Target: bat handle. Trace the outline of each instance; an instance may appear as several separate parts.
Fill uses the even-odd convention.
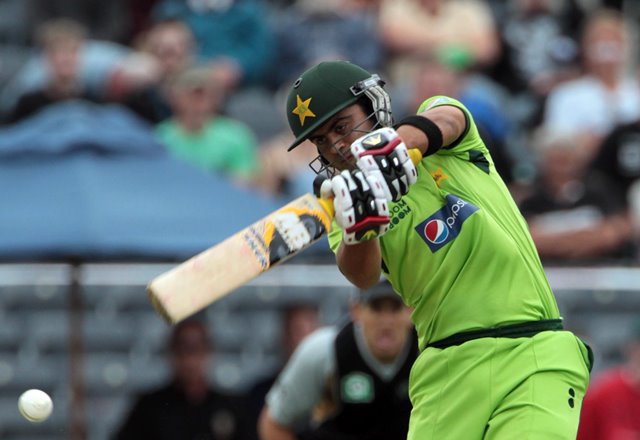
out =
[[[413,164],[417,166],[423,158],[423,154],[421,152],[418,148],[410,148],[412,149],[408,149],[409,158],[410,158],[413,163]]]
[[[335,210],[334,205],[332,199],[324,199],[319,197],[320,191],[319,189],[322,182],[326,177],[317,176],[314,182],[314,192],[320,204],[332,220],[335,215]],[[408,150],[409,157],[416,166],[421,160],[422,160],[423,156],[421,152],[418,148],[413,148]]]
[[[333,199],[328,199],[318,198],[318,201],[324,210],[328,215],[331,219],[333,219],[335,215],[335,208],[333,203]]]

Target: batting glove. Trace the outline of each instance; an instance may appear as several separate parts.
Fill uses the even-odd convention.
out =
[[[320,186],[320,197],[327,199],[332,197],[335,210],[335,219],[337,223],[343,230],[343,241],[349,245],[381,236],[388,230],[390,219],[388,204],[384,191],[384,184],[373,175],[367,175],[360,171],[350,171],[346,170],[330,179],[326,179]]]
[[[353,142],[351,146],[351,153],[357,158],[356,167],[368,176],[374,175],[383,184],[385,197],[391,201],[397,201],[409,191],[409,187],[417,181],[417,171],[409,156],[407,148],[395,129],[389,127],[385,127],[373,131]]]

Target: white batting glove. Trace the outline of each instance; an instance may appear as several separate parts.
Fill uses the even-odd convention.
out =
[[[320,187],[320,196],[327,199],[332,197],[335,210],[335,220],[343,231],[343,241],[349,245],[381,236],[388,230],[390,219],[388,205],[384,192],[384,184],[373,175],[366,175],[360,171],[349,171],[345,170],[332,178],[324,181]]]
[[[351,152],[357,160],[356,167],[368,176],[373,175],[381,182],[383,182],[385,197],[391,201],[397,201],[409,191],[409,187],[417,181],[417,171],[409,156],[407,148],[395,129],[387,126],[373,131],[357,139],[351,146]]]

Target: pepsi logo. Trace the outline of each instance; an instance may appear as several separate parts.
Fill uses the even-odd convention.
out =
[[[428,241],[434,244],[439,244],[444,242],[447,238],[449,234],[448,229],[446,225],[442,220],[436,219],[431,219],[424,227],[424,234]]]
[[[452,194],[446,195],[446,203],[443,207],[427,218],[415,226],[415,230],[428,246],[433,254],[455,239],[459,234],[463,224],[469,216],[478,211],[478,207]]]

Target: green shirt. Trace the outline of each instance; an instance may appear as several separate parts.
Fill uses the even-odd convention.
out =
[[[459,140],[422,160],[417,166],[418,180],[399,202],[390,204],[391,228],[380,240],[385,275],[406,303],[414,308],[412,319],[418,332],[421,347],[459,332],[521,322],[560,317],[557,305],[526,224],[508,190],[496,170],[488,150],[481,139],[471,116],[462,103],[447,97],[437,96],[429,99],[420,106],[419,113],[430,107],[453,105],[463,110],[467,120],[466,130]],[[332,249],[336,252],[341,240],[341,231],[334,223],[329,239]]]
[[[156,126],[156,133],[161,142],[177,157],[203,169],[210,171],[226,173],[235,177],[250,178],[258,170],[257,147],[257,142],[251,130],[241,122],[221,116],[217,116],[209,121],[199,133],[189,133],[185,131],[172,119],[162,122]]]

